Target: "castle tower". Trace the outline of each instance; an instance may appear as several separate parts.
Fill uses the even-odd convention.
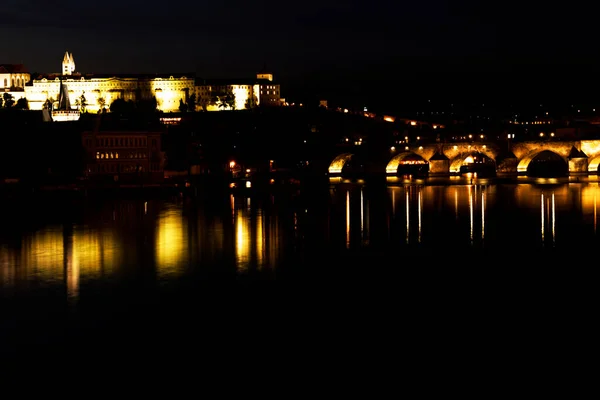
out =
[[[62,74],[65,75],[70,75],[74,73],[75,71],[75,64],[73,55],[67,51],[64,56],[62,63]]]

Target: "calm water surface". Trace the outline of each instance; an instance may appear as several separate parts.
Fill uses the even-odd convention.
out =
[[[355,311],[372,299],[387,295],[385,304],[394,304],[397,293],[415,285],[457,285],[475,271],[497,271],[500,262],[513,283],[524,277],[521,273],[545,266],[565,266],[572,257],[582,258],[598,246],[598,209],[600,186],[597,177],[564,180],[470,181],[461,178],[402,181],[385,186],[341,182],[321,191],[266,194],[200,192],[193,195],[127,195],[106,198],[76,195],[33,196],[27,199],[5,200],[0,211],[0,293],[3,304],[2,327],[2,350],[16,352],[50,343],[69,343],[94,334],[105,337],[107,326],[119,326],[121,331],[143,326],[154,331],[167,325],[191,323],[190,316],[256,315],[249,310],[274,310],[286,300],[286,308],[299,310],[315,299],[345,298]],[[357,300],[370,289],[377,294]],[[423,271],[437,271],[425,278]]]

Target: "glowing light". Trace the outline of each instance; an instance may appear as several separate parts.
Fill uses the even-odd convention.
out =
[[[541,197],[541,232],[542,242],[544,242],[545,236],[544,238],[545,231],[544,233],[545,221],[544,217],[545,219],[544,213],[545,215],[544,208],[544,195],[542,192]]]
[[[471,245],[473,244],[474,232],[474,214],[473,197],[472,186],[468,186],[469,204],[470,227],[470,239]]]
[[[350,246],[350,195],[348,190],[346,193],[346,247],[349,248]]]
[[[361,187],[360,200],[360,224],[361,236],[365,237],[364,236],[364,195],[363,190]]]
[[[54,281],[59,282],[63,280],[64,272],[63,262],[65,257],[62,227],[51,227],[35,233],[31,238],[27,239],[22,245],[22,256],[23,264],[27,266],[27,276],[38,277],[45,281]]]
[[[256,222],[256,249],[257,265],[259,269],[263,266],[264,262],[264,255],[265,250],[264,248],[265,236],[263,226],[264,223],[262,211],[260,209],[257,213]]]
[[[235,251],[236,257],[236,264],[239,272],[247,271],[250,258],[250,245],[251,241],[250,228],[250,220],[244,215],[243,210],[239,209],[237,213],[235,221],[236,233]]]
[[[156,246],[156,266],[159,277],[170,277],[179,275],[183,272],[182,268],[185,263],[185,258],[187,254],[188,239],[186,234],[187,230],[184,220],[181,208],[175,205],[169,205],[160,214],[157,221]]]
[[[232,85],[232,92],[234,96],[235,102],[235,110],[242,110],[248,108],[246,107],[248,100],[252,94],[250,93],[250,89],[243,85]]]
[[[555,241],[555,196],[553,191],[552,193],[551,201],[552,223],[552,238],[553,244]]]
[[[351,159],[353,155],[349,153],[345,153],[338,156],[333,160],[328,169],[329,173],[334,174],[340,174],[346,162],[350,160]]]
[[[406,242],[408,245],[409,241],[410,223],[410,210],[409,193],[407,189],[406,194]]]
[[[422,228],[422,196],[421,191],[419,188],[418,195],[418,242],[421,242]]]
[[[486,204],[485,197],[485,193],[486,192],[482,191],[481,196],[481,222],[482,226],[481,227],[481,235],[482,241],[485,237],[485,212]]]

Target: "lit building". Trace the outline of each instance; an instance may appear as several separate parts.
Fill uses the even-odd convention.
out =
[[[24,65],[20,64],[0,64],[0,91],[4,92],[11,91],[22,91],[25,86],[30,80],[30,75]]]
[[[259,106],[279,106],[285,104],[285,99],[281,98],[280,85],[273,81],[273,74],[259,73],[255,80],[197,80],[195,93],[197,98],[196,109],[206,111],[237,110],[241,110],[253,108]]]
[[[0,64],[0,98],[6,93],[10,94],[15,102],[19,99],[25,97],[24,88],[29,81],[30,83],[30,74],[23,64]]]
[[[195,90],[193,74],[138,75],[84,74],[76,72],[74,58],[71,53],[66,52],[63,59],[61,73],[44,74],[33,78],[29,84],[24,86],[24,95],[27,99],[31,110],[42,110],[49,101],[55,106],[59,96],[61,80],[67,87],[71,106],[82,108],[89,112],[97,112],[103,108],[109,108],[112,102],[117,99],[132,100],[132,101],[155,98],[157,102],[157,108],[164,112],[178,112],[182,100],[185,104],[190,96]]]
[[[280,85],[274,81],[273,74],[265,72],[258,73],[256,79],[238,80],[197,80],[194,73],[153,75],[124,74],[90,74],[77,72],[73,54],[67,51],[63,57],[60,72],[43,74],[31,77],[23,65],[4,64],[0,65],[0,91],[10,92],[16,102],[21,97],[27,98],[30,110],[55,109],[59,107],[58,101],[61,91],[61,84],[67,88],[68,102],[72,109],[90,112],[97,112],[103,109],[109,109],[110,105],[117,99],[134,101],[156,99],[158,110],[165,112],[179,112],[182,104],[188,105],[192,94],[196,95],[195,110],[213,111],[226,110],[240,110],[253,108],[257,106],[276,106],[285,105],[285,99],[281,97]]]
[[[161,146],[161,132],[145,131],[99,131],[87,131],[82,133],[82,142],[86,157],[85,175],[93,179],[97,178],[122,182],[134,181],[157,182],[161,181],[164,176],[164,168],[165,158]]]

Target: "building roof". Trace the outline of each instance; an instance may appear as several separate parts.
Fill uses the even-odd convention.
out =
[[[174,78],[195,78],[195,73],[190,72],[188,73],[176,73],[154,74],[103,74],[85,73],[87,74],[76,73],[69,75],[64,75],[61,73],[54,73],[40,74],[33,79],[39,80],[45,78],[49,80],[54,80],[55,78],[74,79],[78,79],[82,78],[89,79],[153,79],[159,78],[168,79],[172,76]]]
[[[0,64],[0,73],[28,73],[28,71],[26,67],[22,64]]]
[[[196,78],[195,86],[220,86],[241,85],[245,85],[268,84],[276,85],[279,83],[275,82],[266,81],[262,79],[250,78],[244,78],[232,79],[224,78],[208,79]]]

